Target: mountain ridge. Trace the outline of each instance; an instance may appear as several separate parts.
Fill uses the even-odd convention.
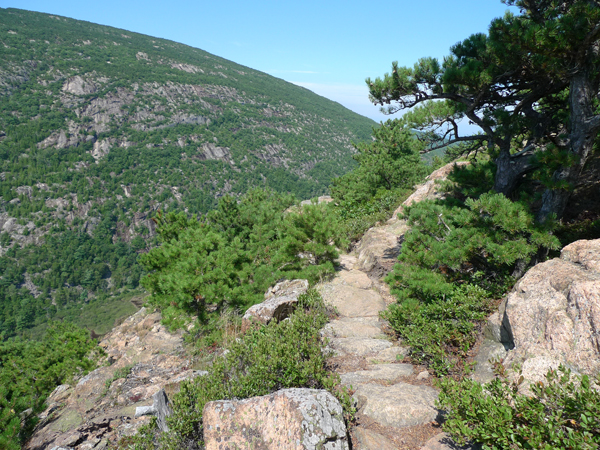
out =
[[[7,299],[0,312],[0,335],[13,336],[53,318],[77,319],[77,309],[99,299],[135,294],[141,273],[135,257],[153,244],[154,230],[153,215],[159,210],[203,214],[216,206],[217,199],[225,195],[239,196],[256,186],[294,194],[301,199],[326,193],[330,180],[354,167],[352,143],[368,140],[374,122],[296,85],[183,44],[69,18],[9,8],[0,10],[0,161],[0,295]],[[75,308],[65,316],[58,314],[62,308]]]

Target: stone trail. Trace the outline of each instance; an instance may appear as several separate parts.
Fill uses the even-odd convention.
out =
[[[436,180],[446,178],[454,166],[450,164],[431,174],[427,182],[420,186],[404,203],[385,224],[371,228],[363,237],[351,255],[341,255],[337,275],[330,281],[322,283],[316,287],[327,305],[335,308],[339,316],[324,327],[322,334],[329,339],[329,348],[332,352],[330,363],[340,375],[341,383],[352,391],[357,410],[357,425],[352,432],[353,449],[357,450],[396,449],[429,449],[448,450],[454,448],[450,439],[440,432],[437,422],[441,417],[434,404],[439,393],[432,387],[428,371],[402,362],[408,351],[390,336],[388,323],[379,316],[395,299],[389,294],[389,287],[380,280],[389,272],[397,261],[403,235],[409,230],[406,222],[396,217],[403,207],[427,199],[438,198],[444,194],[437,190]]]
[[[358,411],[357,418],[358,426],[353,429],[353,448],[359,450],[420,448],[427,440],[440,432],[433,424],[440,412],[434,406],[438,391],[428,385],[428,374],[402,362],[408,351],[386,333],[387,322],[380,318],[380,314],[392,300],[385,288],[376,280],[372,280],[364,271],[360,270],[359,256],[342,255],[338,272],[332,281],[322,283],[316,287],[327,305],[334,307],[339,316],[324,327],[322,334],[328,338],[332,356],[330,362],[340,375],[341,383],[353,391],[353,397]],[[372,266],[381,266],[378,256],[371,254],[368,259]],[[392,231],[388,232],[386,241],[398,243]],[[382,247],[377,254],[384,255],[390,253],[389,248]],[[386,233],[385,227],[377,227],[377,235]],[[400,228],[393,220],[394,229]]]

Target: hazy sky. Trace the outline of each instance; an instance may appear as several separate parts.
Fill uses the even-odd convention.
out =
[[[432,56],[440,58],[447,54],[450,46],[476,32],[486,32],[491,19],[503,15],[507,8],[500,0],[423,0],[419,1],[393,0],[370,1],[340,0],[269,1],[265,0],[181,0],[177,1],[151,0],[0,0],[0,8],[12,7],[55,14],[172,40],[189,45],[308,88],[355,111],[378,121],[387,119],[368,99],[364,78],[382,76],[390,70],[392,61],[397,60],[402,65],[412,65],[419,57]]]

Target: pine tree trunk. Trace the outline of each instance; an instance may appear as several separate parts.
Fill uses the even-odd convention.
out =
[[[496,171],[494,183],[494,191],[501,193],[508,197],[512,194],[522,179],[523,175],[533,170],[534,166],[531,164],[532,154],[528,152],[514,155],[510,154],[509,147],[502,149],[496,161]]]
[[[542,206],[537,217],[538,222],[544,222],[553,214],[557,219],[561,219],[572,191],[580,176],[593,147],[594,142],[600,130],[600,115],[594,115],[593,104],[594,98],[598,93],[598,83],[592,80],[597,76],[588,70],[582,71],[573,77],[570,86],[570,128],[568,140],[566,145],[570,154],[575,157],[572,165],[560,167],[553,175],[553,180],[556,184],[561,183],[563,187],[549,188],[545,191],[542,197]],[[563,186],[566,182],[568,189]]]

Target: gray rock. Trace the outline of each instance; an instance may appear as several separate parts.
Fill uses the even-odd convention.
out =
[[[153,406],[146,406],[136,407],[135,416],[137,418],[146,415],[153,415],[157,417],[157,421],[158,427],[161,431],[165,432],[169,430],[168,426],[165,419],[172,414],[172,410],[170,406],[169,401],[164,389],[161,389],[160,391],[153,395]]]
[[[373,420],[382,426],[400,428],[428,423],[436,419],[439,413],[434,404],[439,394],[433,388],[426,386],[415,386],[405,383],[398,383],[391,386],[384,386],[373,384],[364,384],[359,386],[353,396],[362,414]]]
[[[353,429],[353,437],[354,435],[353,446],[353,450],[396,450],[397,448],[395,444],[391,440],[380,434],[368,429],[359,426]]]
[[[360,356],[372,356],[377,353],[392,346],[392,343],[388,341],[380,339],[362,338],[334,338],[330,340],[329,346],[339,355],[350,354]]]
[[[384,338],[385,336],[381,329],[381,324],[378,318],[372,317],[362,317],[352,318],[344,317],[340,319],[332,321],[324,327],[323,334],[329,337],[344,338]]]
[[[381,295],[372,290],[362,289],[349,285],[328,283],[316,286],[326,304],[335,308],[340,315],[344,317],[378,317],[380,312],[386,308],[386,304]]]
[[[265,396],[236,401],[215,401],[207,403],[203,412],[204,437],[207,450],[214,450],[228,448],[249,448],[267,450],[275,449],[322,450],[349,450],[341,404],[326,390],[304,389],[285,389]]]
[[[494,379],[493,364],[489,361],[493,361],[503,359],[507,353],[504,344],[490,339],[485,339],[481,345],[475,358],[475,369],[471,376],[472,379],[480,383],[486,383]]]
[[[397,262],[397,258],[401,249],[401,237],[408,231],[408,227],[405,221],[397,221],[392,224],[380,227],[375,227],[370,229],[366,232],[357,246],[356,251],[358,255],[358,260],[357,264],[358,268],[364,271],[374,278],[378,279],[389,273]]]
[[[340,376],[342,385],[357,387],[362,384],[377,380],[386,381],[394,381],[399,378],[411,376],[413,372],[413,368],[411,364],[379,364],[375,365],[369,366],[368,370],[364,370],[342,374]]]
[[[394,362],[403,360],[408,353],[409,349],[405,347],[396,346],[392,346],[383,350],[379,352],[374,356],[367,360],[372,363],[377,363]]]
[[[600,257],[600,239],[592,241],[577,241],[564,248],[560,257],[537,265],[528,271],[509,294],[503,306],[502,325],[514,349],[508,352],[503,364],[509,368],[515,363],[522,365],[524,378],[529,381],[542,380],[548,370],[562,363],[581,373],[594,376],[600,372],[600,337],[597,332],[600,328]]]
[[[425,370],[425,371],[420,372],[417,376],[417,380],[425,380],[429,378],[430,376],[429,372]]]
[[[266,292],[265,299],[262,303],[255,305],[248,309],[242,319],[242,330],[245,331],[255,322],[265,325],[274,320],[281,321],[288,317],[293,311],[298,301],[298,297],[303,294],[308,290],[309,284],[307,280],[287,280],[277,284]]]

